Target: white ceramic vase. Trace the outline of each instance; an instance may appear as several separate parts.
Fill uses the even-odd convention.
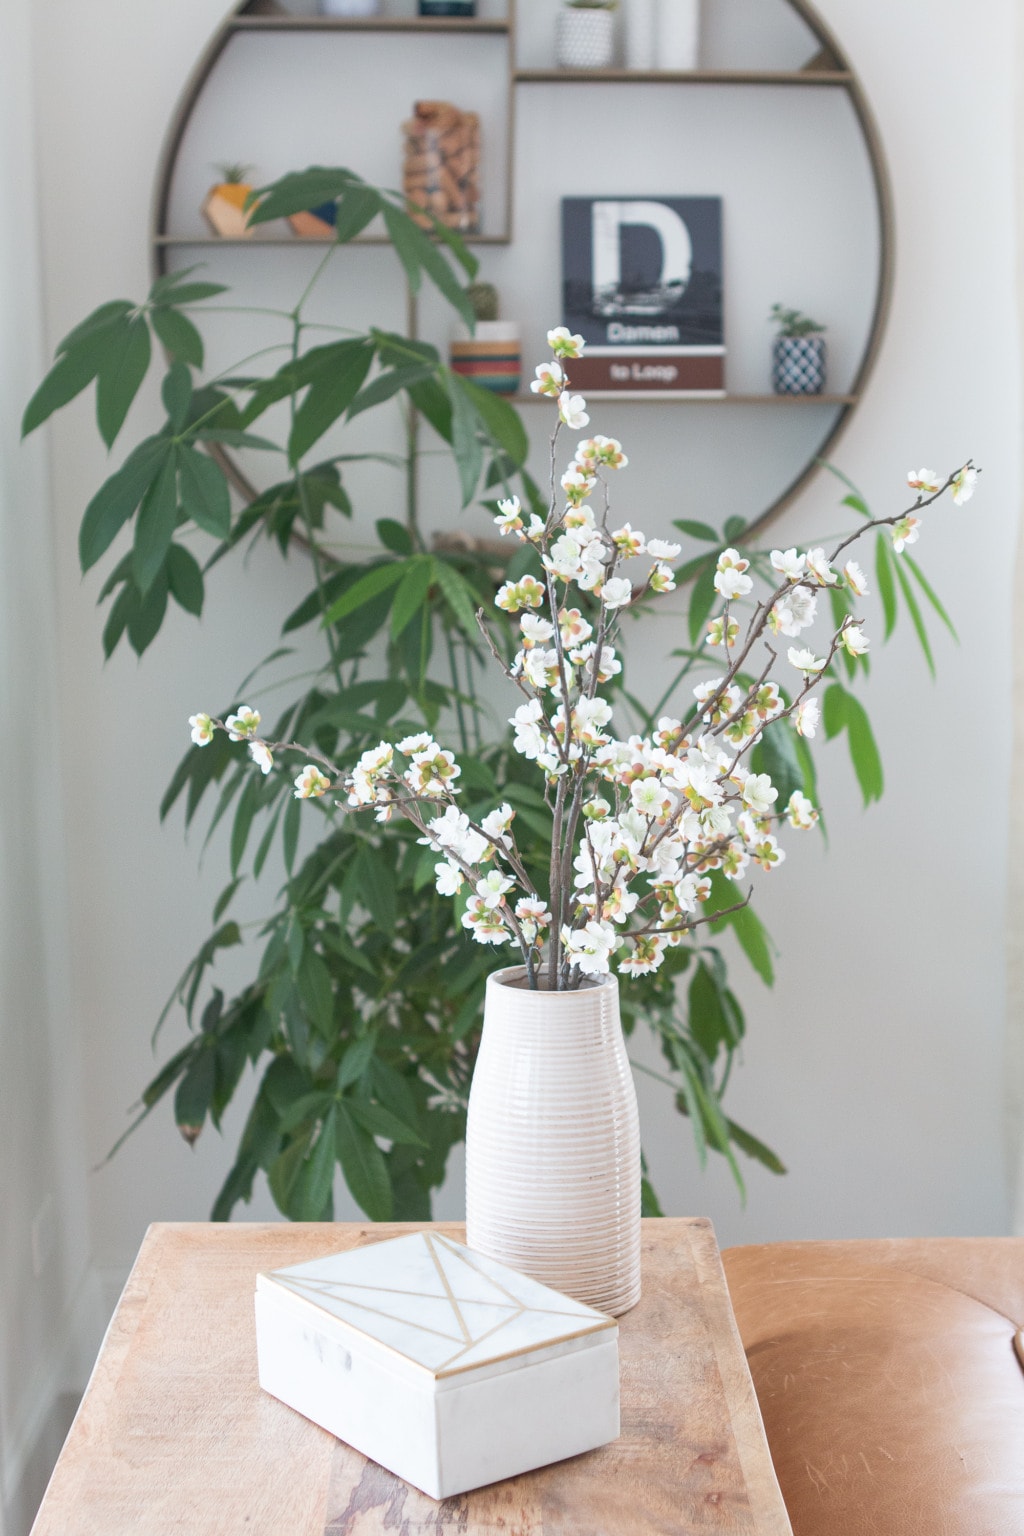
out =
[[[556,63],[559,68],[569,70],[603,69],[612,64],[614,46],[613,14],[609,9],[565,6],[557,13],[556,28]]]
[[[624,0],[623,20],[625,65],[629,70],[648,71],[654,68],[656,63],[656,25],[658,0]]]
[[[483,1034],[470,1094],[466,1144],[467,1242],[470,1247],[608,1314],[619,1315],[635,1305],[640,1295],[641,1166],[637,1101],[620,1025],[617,978],[609,974],[573,992],[529,991],[522,966],[493,973],[487,984]]]
[[[658,68],[668,71],[696,71],[699,66],[699,0],[657,0],[658,8],[656,21]]]

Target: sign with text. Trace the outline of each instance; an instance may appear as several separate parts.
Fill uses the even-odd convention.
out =
[[[563,298],[564,323],[587,341],[586,353],[569,370],[572,386],[594,394],[646,392],[724,394],[724,344],[722,298],[722,207],[720,197],[669,197],[569,198],[562,200]]]

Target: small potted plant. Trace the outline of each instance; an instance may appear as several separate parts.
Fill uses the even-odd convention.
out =
[[[247,178],[252,168],[241,164],[223,164],[215,167],[221,174],[222,180],[211,187],[202,206],[202,213],[215,234],[227,238],[250,238],[253,232],[249,225],[249,215],[245,208],[246,201],[253,189]]]
[[[776,302],[772,307],[769,318],[777,327],[772,356],[772,387],[776,394],[817,394],[822,392],[825,383],[826,351],[824,337],[825,327],[796,309],[788,309]]]
[[[556,61],[559,68],[567,70],[586,70],[607,68],[612,64],[614,42],[612,13],[616,0],[568,0],[558,14],[556,26]]]
[[[464,325],[458,325],[450,346],[450,364],[453,371],[473,379],[478,384],[497,393],[515,394],[519,388],[521,367],[520,354],[520,329],[518,323],[498,319],[499,300],[494,284],[479,282],[467,286],[466,293],[476,320],[473,333]]]

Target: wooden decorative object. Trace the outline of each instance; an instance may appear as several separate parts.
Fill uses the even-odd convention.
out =
[[[250,238],[254,232],[249,225],[247,212],[243,209],[246,201],[253,189],[249,183],[235,176],[228,170],[224,180],[211,187],[202,207],[203,215],[216,235],[228,238]]]
[[[402,125],[405,143],[403,190],[410,201],[426,210],[448,227],[464,233],[473,233],[479,230],[479,116],[472,112],[463,112],[450,103],[441,101],[420,101],[415,104],[413,118]],[[423,217],[416,221],[430,228],[430,218]]]
[[[295,234],[301,238],[324,240],[334,238],[337,215],[337,203],[329,202],[311,210],[298,212],[289,216],[287,221]]]

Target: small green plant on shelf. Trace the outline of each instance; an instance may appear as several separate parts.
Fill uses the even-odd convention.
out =
[[[826,327],[795,309],[787,308],[780,303],[775,303],[772,307],[768,318],[777,326],[776,335],[781,338],[798,338],[825,333]]]
[[[497,289],[491,282],[474,282],[466,287],[466,296],[476,321],[492,322],[498,320],[499,303]]]

